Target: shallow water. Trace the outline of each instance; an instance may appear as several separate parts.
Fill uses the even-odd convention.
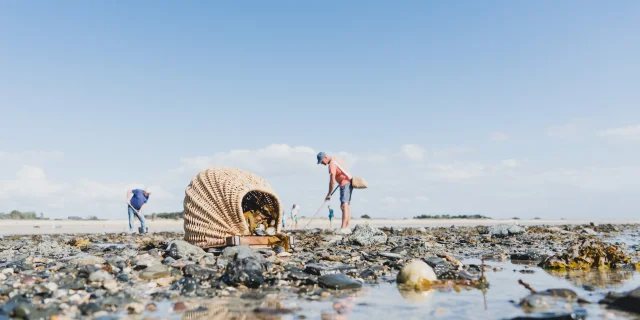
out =
[[[395,283],[381,283],[377,285],[368,285],[358,292],[344,293],[344,298],[314,301],[298,299],[296,294],[282,294],[260,301],[237,299],[221,299],[199,300],[207,306],[199,312],[176,314],[169,311],[174,302],[165,301],[157,304],[162,316],[171,319],[218,319],[226,319],[234,317],[248,319],[377,319],[390,317],[408,319],[436,318],[441,319],[508,319],[519,316],[535,316],[541,313],[526,313],[516,303],[529,294],[528,290],[517,283],[520,278],[539,291],[554,288],[572,289],[582,298],[593,303],[579,305],[575,303],[554,305],[549,311],[559,312],[580,309],[586,310],[588,319],[640,319],[640,317],[629,313],[607,309],[597,303],[609,291],[624,291],[634,289],[640,285],[640,273],[634,271],[620,272],[592,272],[549,273],[537,267],[495,261],[486,263],[494,267],[502,267],[502,271],[491,271],[484,273],[491,286],[485,292],[475,289],[462,289],[458,292],[452,289],[447,291],[409,292],[399,291]],[[254,309],[264,307],[274,313],[253,313]],[[278,312],[272,307],[275,302],[285,312]],[[465,260],[464,263],[481,264],[480,260]],[[519,271],[528,269],[535,272],[523,274]],[[591,286],[590,291],[585,290],[584,285]]]
[[[175,301],[164,301],[157,304],[158,312],[145,314],[171,319],[227,319],[231,318],[252,319],[378,319],[384,318],[411,319],[437,318],[442,319],[509,319],[520,316],[540,317],[542,313],[526,313],[517,303],[531,293],[517,282],[521,279],[539,291],[555,288],[571,289],[591,304],[582,304],[562,302],[552,305],[548,311],[557,312],[586,311],[588,319],[640,319],[640,315],[619,311],[611,310],[597,303],[610,291],[620,292],[634,289],[640,286],[640,273],[633,271],[592,271],[548,272],[538,267],[506,261],[484,261],[488,266],[501,268],[501,271],[487,271],[485,275],[490,285],[486,290],[471,289],[419,292],[399,291],[395,282],[382,282],[376,285],[366,285],[359,292],[339,293],[343,298],[309,300],[306,296],[302,299],[293,293],[280,293],[268,295],[265,300],[233,299],[183,300],[188,302],[192,309],[198,304],[205,304],[205,307],[196,312],[176,313],[170,312]],[[621,233],[604,240],[608,242],[623,242],[631,246],[638,242],[638,232],[634,233]],[[481,261],[477,259],[466,259],[462,263],[481,265]],[[253,312],[257,308],[263,308],[263,312]],[[524,270],[533,271],[533,273],[520,273]]]

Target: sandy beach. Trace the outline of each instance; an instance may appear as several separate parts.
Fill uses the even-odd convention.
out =
[[[83,221],[65,220],[58,221],[48,220],[0,220],[0,235],[25,234],[98,233],[111,233],[126,232],[128,228],[128,220]],[[352,219],[352,227],[358,224],[367,222],[376,227],[427,227],[468,226],[506,224],[533,225],[563,225],[568,224],[573,225],[594,223],[599,224],[640,224],[640,220],[544,220],[484,219],[480,220],[464,219],[444,219],[440,220],[432,219]],[[171,220],[157,219],[153,221],[146,221],[150,232],[183,232],[183,220]],[[314,228],[329,229],[329,219],[313,219],[308,228]],[[304,218],[299,221],[299,229],[304,228],[310,220]],[[336,219],[333,223],[334,228],[339,227],[340,220]]]

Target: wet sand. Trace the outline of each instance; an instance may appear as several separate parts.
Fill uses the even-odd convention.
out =
[[[0,220],[0,235],[23,234],[100,233],[115,233],[128,231],[128,220],[85,221],[63,220],[58,221],[50,220]],[[577,225],[593,223],[598,224],[639,224],[640,220],[548,220],[542,219],[538,220],[488,219],[473,220],[469,219],[355,219],[351,222],[352,227],[358,224],[367,222],[376,227],[418,227],[469,226],[507,224],[534,225]],[[147,220],[148,232],[183,232],[183,220],[174,220],[156,219],[155,221]],[[329,219],[323,218],[311,221],[309,228],[329,229]],[[299,229],[305,228],[310,219],[302,218],[299,223]],[[333,220],[333,228],[340,227],[340,218]],[[139,224],[136,220],[136,229]]]

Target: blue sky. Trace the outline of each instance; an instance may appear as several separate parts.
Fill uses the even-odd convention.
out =
[[[297,202],[311,214],[322,201],[327,172],[313,164],[315,151],[342,152],[356,171],[370,180],[373,188],[354,195],[354,214],[367,213],[375,217],[412,216],[417,214],[477,212],[495,217],[528,216],[554,217],[635,218],[640,172],[638,145],[640,138],[639,42],[640,4],[636,1],[482,1],[405,1],[400,5],[382,1],[322,2],[173,2],[167,1],[55,2],[16,1],[0,3],[0,185],[0,212],[16,208],[41,211],[50,216],[94,214],[106,218],[120,218],[125,189],[134,186],[150,186],[157,191],[149,210],[181,210],[184,187],[197,171],[209,166],[228,165],[249,169],[268,178],[286,205]],[[241,158],[230,151],[248,150]]]

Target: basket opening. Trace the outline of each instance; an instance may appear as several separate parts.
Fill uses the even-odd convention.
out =
[[[250,191],[243,197],[241,205],[243,212],[252,211],[256,211],[267,212],[272,214],[271,219],[277,220],[279,216],[280,209],[279,204],[275,197],[267,192],[255,191]]]

